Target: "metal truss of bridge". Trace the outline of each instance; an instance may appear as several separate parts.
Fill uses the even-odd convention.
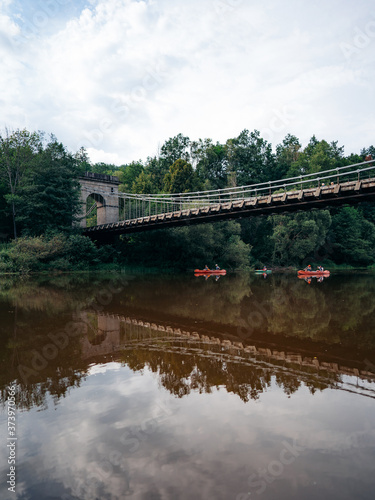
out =
[[[112,211],[110,222],[86,228],[84,234],[94,239],[101,240],[110,239],[117,235],[151,230],[254,216],[298,211],[375,200],[375,170],[372,160],[356,164],[291,178],[232,188],[195,192],[171,194],[146,194],[142,195],[109,191],[101,192],[100,185],[93,192],[95,196],[102,196],[102,200],[105,198]],[[113,221],[113,206],[119,206],[119,221]]]

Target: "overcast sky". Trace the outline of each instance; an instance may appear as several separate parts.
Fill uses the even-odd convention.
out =
[[[0,128],[39,130],[54,134],[73,152],[84,146],[93,162],[102,161],[121,164],[155,155],[165,140],[181,132],[194,140],[208,137],[221,142],[238,135],[243,129],[260,130],[262,136],[275,146],[289,133],[296,135],[305,147],[313,134],[328,141],[338,140],[348,154],[375,143],[375,98],[375,6],[372,0],[163,0],[0,0]]]

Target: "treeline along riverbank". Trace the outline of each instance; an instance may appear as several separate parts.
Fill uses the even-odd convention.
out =
[[[343,146],[313,137],[304,148],[298,138],[289,134],[275,148],[255,131],[244,130],[238,136],[221,143],[208,139],[194,141],[181,134],[167,140],[162,146],[158,155],[119,166],[103,163],[92,164],[84,148],[72,153],[52,135],[48,137],[43,133],[24,130],[6,131],[0,137],[0,272],[21,272],[58,270],[65,271],[107,266],[140,265],[153,267],[192,268],[216,263],[232,269],[266,265],[271,267],[299,266],[307,262],[333,266],[372,267],[375,263],[375,209],[372,203],[291,214],[260,217],[189,227],[161,230],[122,237],[113,245],[98,247],[89,239],[81,235],[77,226],[80,209],[78,177],[87,171],[118,176],[120,183],[120,191],[134,193],[176,193],[238,186],[308,174],[356,163],[375,155],[375,146],[366,146],[356,154],[345,155]],[[96,224],[96,211],[94,206],[87,223]],[[93,198],[88,198],[88,208],[96,202]]]

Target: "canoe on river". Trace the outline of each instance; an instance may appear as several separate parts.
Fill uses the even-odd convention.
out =
[[[327,270],[321,271],[309,271],[299,270],[298,272],[298,276],[330,276],[330,271],[325,271]]]
[[[268,274],[272,273],[272,270],[264,270],[256,269],[255,272],[257,274],[262,274],[266,273]]]
[[[201,275],[224,275],[226,274],[226,270],[201,270],[197,269],[193,272],[196,274]]]

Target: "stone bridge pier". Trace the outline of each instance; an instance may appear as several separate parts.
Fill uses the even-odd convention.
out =
[[[79,180],[81,187],[81,199],[82,207],[80,223],[80,227],[85,228],[87,227],[86,216],[87,198],[91,196],[95,200],[97,207],[97,225],[116,222],[119,222],[119,206],[118,187],[120,183],[117,177],[103,174],[99,174],[90,172],[86,172],[84,176],[80,177]]]
[[[80,315],[80,321],[87,325],[87,335],[81,338],[82,359],[86,359],[95,356],[101,356],[113,353],[118,350],[120,343],[120,322],[119,318],[100,314],[81,312]]]

